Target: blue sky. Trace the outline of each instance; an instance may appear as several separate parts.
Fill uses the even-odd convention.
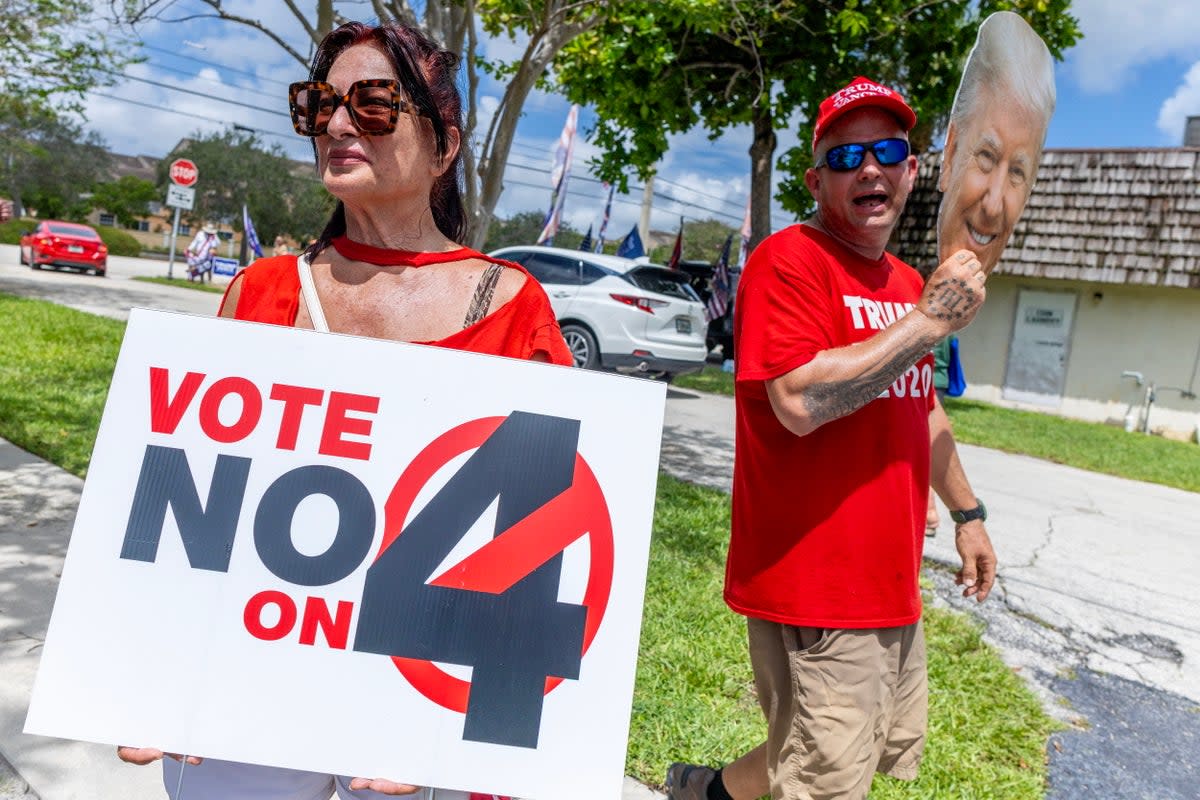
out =
[[[87,103],[88,127],[100,133],[115,152],[162,156],[182,137],[196,130],[218,130],[231,122],[270,133],[262,141],[280,145],[294,158],[309,159],[308,143],[293,134],[286,113],[286,83],[304,78],[305,70],[262,34],[229,23],[198,21],[179,24],[150,24],[141,29],[146,62],[129,68],[126,79],[91,96]],[[1187,115],[1200,115],[1200,16],[1194,13],[1194,0],[1166,0],[1152,4],[1123,0],[1076,0],[1073,10],[1086,36],[1056,69],[1058,105],[1048,133],[1047,147],[1159,147],[1180,145]],[[676,137],[659,167],[652,227],[673,230],[681,213],[691,219],[714,217],[737,227],[744,211],[749,185],[749,128],[728,130],[713,143],[702,130]],[[497,211],[501,217],[528,210],[543,210],[550,200],[549,174],[556,142],[567,114],[567,103],[555,96],[535,92],[526,105],[506,179],[506,190]],[[596,151],[582,136],[576,142],[572,182],[563,215],[580,230],[599,222],[603,201],[602,187],[587,180],[586,160]],[[266,20],[279,34],[304,49],[303,32],[280,0],[227,0],[227,8]],[[632,180],[636,190],[615,202],[608,237],[623,235],[637,220],[641,198],[640,181]],[[483,43],[489,57],[512,57],[521,51],[518,43],[494,40]],[[502,87],[485,82],[479,102],[484,116],[494,109]],[[168,12],[179,16],[200,6],[195,0],[176,0]],[[219,96],[259,106],[261,111],[219,102],[201,95]],[[595,117],[585,107],[580,116],[580,133],[587,132]],[[781,130],[779,153],[797,142],[789,130]],[[790,215],[776,208],[772,220],[776,228],[793,221]],[[349,16],[364,7],[345,3],[338,5]],[[154,84],[168,84],[192,91],[193,95]]]

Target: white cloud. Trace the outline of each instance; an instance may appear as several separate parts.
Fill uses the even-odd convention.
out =
[[[1200,37],[1200,14],[1196,13],[1194,0],[1165,0],[1153,3],[1131,3],[1126,0],[1076,0],[1070,10],[1079,20],[1084,38],[1067,53],[1071,75],[1083,90],[1093,93],[1115,92],[1120,89],[1139,65],[1162,59],[1174,57],[1195,58]]]
[[[88,127],[99,132],[108,142],[110,149],[118,153],[163,156],[181,139],[197,132],[208,133],[220,131],[233,124],[287,135],[262,137],[267,144],[280,143],[293,158],[307,158],[307,142],[290,135],[290,121],[272,112],[284,111],[285,101],[271,99],[271,84],[260,88],[229,83],[214,68],[206,67],[191,77],[165,72],[149,63],[130,65],[126,72],[131,77],[98,92],[124,99],[118,100],[92,93],[85,104]],[[261,103],[261,110],[230,105],[213,98],[228,98],[254,106]],[[169,84],[187,91],[174,91],[155,84]],[[252,79],[240,75],[239,83],[250,84]]]
[[[1173,95],[1164,102],[1160,109],[1157,121],[1157,127],[1171,143],[1181,143],[1188,116],[1200,115],[1200,60],[1188,70],[1182,82]]]

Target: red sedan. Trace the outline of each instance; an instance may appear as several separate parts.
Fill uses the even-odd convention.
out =
[[[42,265],[67,267],[86,271],[90,270],[100,277],[106,274],[108,251],[97,232],[87,225],[53,220],[47,220],[38,223],[35,229],[20,238],[20,259],[22,264],[28,264],[34,269],[41,269]]]

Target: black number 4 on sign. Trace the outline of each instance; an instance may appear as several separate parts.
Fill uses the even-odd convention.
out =
[[[587,608],[558,600],[562,555],[560,551],[501,593],[429,585],[425,581],[498,496],[496,531],[502,533],[571,487],[578,445],[579,421],[519,411],[506,418],[380,555],[367,572],[354,645],[354,650],[391,656],[472,666],[463,739],[530,748],[537,747],[547,677],[578,679],[581,664]]]

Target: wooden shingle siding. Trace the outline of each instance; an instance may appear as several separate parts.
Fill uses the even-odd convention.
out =
[[[1037,184],[996,270],[1000,274],[1120,284],[1200,288],[1200,148],[1048,150],[1043,154]],[[898,255],[926,274],[937,266],[936,217],[941,196],[936,185],[941,153],[922,155],[917,182],[892,241]]]

